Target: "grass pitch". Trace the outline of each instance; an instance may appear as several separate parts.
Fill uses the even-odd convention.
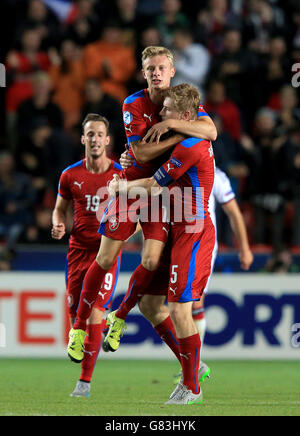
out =
[[[281,361],[207,361],[212,370],[212,378],[202,383],[204,401],[201,406],[168,406],[164,405],[174,387],[172,375],[178,373],[178,365],[175,361],[123,360],[117,359],[98,361],[95,371],[91,389],[91,398],[73,398],[69,397],[80,374],[80,365],[73,364],[68,360],[7,359],[0,359],[0,416],[41,415],[84,416],[88,415],[105,416],[257,416],[300,416],[300,395],[299,362]]]

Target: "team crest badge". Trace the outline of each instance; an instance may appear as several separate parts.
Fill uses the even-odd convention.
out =
[[[119,219],[116,217],[109,219],[109,228],[111,232],[116,231],[118,229],[119,225]]]
[[[123,115],[123,118],[124,124],[129,125],[132,121],[133,118],[131,113],[129,111],[125,111]]]

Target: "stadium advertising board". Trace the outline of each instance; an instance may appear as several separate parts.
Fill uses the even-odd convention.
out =
[[[206,308],[207,330],[204,349],[205,359],[296,359],[300,357],[300,276],[295,274],[283,275],[237,274],[215,274],[211,282],[210,290],[206,298]],[[35,273],[13,272],[1,274],[0,297],[0,357],[64,357],[69,327],[64,290],[64,273]],[[173,358],[171,352],[161,343],[160,338],[135,307],[127,319],[127,329],[122,340],[120,349],[114,354],[101,352],[102,358],[154,358],[158,359]],[[125,293],[130,275],[121,272],[112,308],[117,307]]]

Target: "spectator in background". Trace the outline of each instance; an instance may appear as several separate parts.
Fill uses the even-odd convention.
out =
[[[214,55],[221,53],[223,49],[223,45],[224,33],[227,28],[232,28],[239,29],[241,26],[241,22],[240,18],[237,14],[233,13],[228,4],[228,0],[209,0],[207,5],[208,6],[199,10],[195,31],[195,40],[207,47],[211,54]]]
[[[111,4],[111,10],[109,14],[109,19],[113,20],[114,19],[118,22],[120,27],[123,31],[123,42],[127,45],[135,46],[133,45],[138,42],[138,36],[139,32],[142,28],[143,24],[140,19],[137,12],[137,0],[117,0]]]
[[[230,134],[234,141],[240,141],[241,131],[241,121],[240,112],[238,106],[234,102],[227,98],[226,90],[223,82],[216,80],[212,80],[208,85],[206,97],[205,102],[205,108],[208,113],[214,112],[220,115],[222,119],[224,131]]]
[[[286,83],[281,89],[279,93],[279,97],[278,106],[274,105],[270,107],[275,111],[277,115],[276,132],[279,136],[286,136],[290,130],[294,128],[299,124],[300,118],[300,112],[298,95],[296,89],[290,85]]]
[[[288,47],[291,54],[292,62],[299,62],[300,60],[300,6],[299,4],[294,6],[294,12],[290,12],[290,16],[292,21],[290,24],[287,34],[288,42]]]
[[[37,192],[37,204],[42,204],[49,200],[52,208],[51,198],[55,203],[55,198],[60,172],[72,162],[80,157],[80,149],[76,146],[69,135],[63,130],[59,128],[54,128],[46,118],[37,118],[31,126],[30,134],[24,142],[18,151],[19,161],[19,168],[27,174],[31,176],[32,183]]]
[[[284,38],[278,36],[271,39],[269,44],[269,48],[267,53],[260,57],[260,61],[261,65],[259,74],[260,78],[261,86],[264,90],[260,104],[265,105],[269,100],[276,100],[281,87],[286,83],[289,78],[292,66],[289,58],[287,55],[287,47]]]
[[[47,50],[51,47],[55,46],[59,43],[62,33],[58,20],[54,13],[50,11],[42,0],[30,0],[28,3],[27,14],[21,19],[16,27],[18,29],[16,33],[17,38],[23,33],[25,29],[32,28],[38,31],[41,39],[41,46],[43,50]]]
[[[203,94],[203,87],[210,64],[210,55],[204,46],[198,43],[194,43],[192,32],[188,29],[180,28],[175,30],[172,43],[175,59],[176,74],[172,81],[172,85],[175,86],[182,83],[190,83],[196,86]]]
[[[254,139],[251,152],[254,160],[253,169],[251,174],[252,180],[251,186],[253,190],[251,200],[254,207],[255,224],[254,235],[254,242],[258,244],[271,243],[275,251],[283,249],[283,238],[285,207],[285,192],[287,172],[285,154],[285,150],[281,147],[276,147],[275,134],[276,116],[269,108],[262,108],[256,113]]]
[[[110,135],[111,139],[110,150],[107,150],[110,157],[118,158],[124,150],[124,145],[127,141],[122,125],[123,121],[122,114],[122,109],[118,100],[108,94],[105,93],[100,85],[97,78],[91,78],[86,81],[85,88],[85,102],[82,109],[80,119],[84,119],[87,114],[92,113],[100,114],[110,120]]]
[[[17,112],[17,130],[19,138],[19,146],[22,147],[22,141],[25,139],[33,124],[36,120],[42,118],[47,119],[51,126],[54,127],[63,128],[63,114],[58,105],[52,102],[51,97],[51,83],[48,73],[40,71],[35,73],[32,80],[33,93],[32,97],[23,101],[20,105]]]
[[[54,48],[49,54],[51,59],[52,65],[49,71],[49,75],[52,83],[53,95],[53,102],[57,104],[63,113],[64,119],[64,128],[68,131],[70,130],[78,123],[83,102],[84,76],[83,66],[81,60],[81,54],[78,47],[72,40],[64,40],[61,45],[60,51],[59,55]]]
[[[104,23],[102,14],[96,13],[95,8],[95,0],[78,0],[76,3],[75,13],[72,16],[71,20],[69,20],[68,24],[64,32],[64,39],[69,39],[79,46],[83,48],[88,44],[93,42],[97,39],[99,34],[99,30],[103,25]]]
[[[26,244],[56,244],[63,241],[54,241],[51,236],[50,228],[51,230],[52,222],[52,209],[42,206],[38,207],[34,214],[33,222],[24,230],[20,237],[19,242]]]
[[[83,66],[86,78],[97,77],[104,91],[118,99],[121,103],[127,97],[127,82],[130,80],[136,69],[136,64],[134,55],[134,51],[132,47],[127,47],[122,41],[123,33],[118,24],[114,22],[110,22],[104,27],[101,39],[94,43],[87,45],[83,53]]]
[[[243,35],[246,43],[250,49],[258,53],[264,54],[268,52],[268,47],[270,39],[276,35],[282,35],[286,32],[285,25],[285,17],[282,9],[270,4],[267,0],[249,0],[246,7],[247,9],[246,16],[243,24]]]
[[[0,154],[0,236],[3,239],[8,250],[14,249],[20,235],[24,228],[32,222],[33,214],[33,208],[35,200],[35,192],[32,186],[30,177],[28,175],[15,171],[15,160],[13,154],[7,151],[2,151]]]
[[[255,57],[248,51],[242,48],[242,39],[240,30],[228,29],[224,34],[223,49],[221,53],[213,58],[209,76],[216,77],[225,85],[228,98],[241,108],[249,108],[252,104],[251,99],[254,97],[252,91],[254,87],[255,80],[255,76],[257,65]]]
[[[161,0],[138,0],[137,12],[144,18],[143,21],[147,21],[147,22],[151,21],[151,19],[155,18],[162,10],[162,4]]]
[[[286,157],[288,174],[290,192],[293,205],[294,212],[293,227],[293,234],[291,243],[294,246],[300,247],[300,123],[299,123],[291,129],[290,134],[287,141],[285,145],[287,149]]]
[[[32,75],[38,70],[48,71],[50,64],[49,58],[47,53],[40,50],[41,44],[41,39],[40,32],[36,29],[29,28],[23,31],[20,41],[20,47],[9,51],[6,59],[7,79],[6,105],[7,117],[7,127],[9,136],[13,147],[15,147],[17,139],[15,135],[15,117],[20,103],[26,99],[31,97],[33,92],[32,85]]]
[[[163,45],[167,47],[171,47],[175,29],[179,27],[186,28],[190,27],[190,23],[188,19],[181,11],[181,0],[162,0],[162,13],[157,16],[155,23],[161,35],[162,39]]]

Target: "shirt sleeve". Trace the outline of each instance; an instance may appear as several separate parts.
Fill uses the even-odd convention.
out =
[[[61,175],[59,182],[58,191],[58,195],[60,195],[63,199],[67,200],[71,200],[72,198],[72,194],[70,190],[70,186],[68,178],[68,174],[67,172],[63,172]]]
[[[163,164],[153,176],[158,184],[161,186],[168,186],[178,179],[194,165],[198,162],[199,159],[198,146],[196,143],[192,146],[187,149],[187,147],[181,143],[179,143],[175,147],[171,156],[169,160]],[[200,141],[197,139],[197,143]]]
[[[233,190],[229,179],[225,173],[218,168],[216,168],[214,184],[213,189],[213,193],[218,203],[223,204],[227,203],[233,199],[235,198],[235,194]]]
[[[209,116],[205,109],[201,104],[198,109],[198,118],[201,118],[202,116],[206,116],[210,117]]]
[[[141,140],[145,135],[147,131],[147,122],[143,117],[140,109],[137,103],[133,102],[134,103],[123,103],[123,119],[125,131],[127,137],[128,145],[132,142]]]

